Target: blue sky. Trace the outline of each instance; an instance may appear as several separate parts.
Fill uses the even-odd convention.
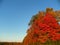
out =
[[[0,41],[10,41],[17,42],[17,41],[21,42],[25,36],[26,34],[26,32],[29,26],[28,25],[29,22],[32,16],[38,13],[38,11],[46,11],[44,10],[48,7],[54,8],[56,10],[60,10],[60,1],[58,0],[0,0]]]

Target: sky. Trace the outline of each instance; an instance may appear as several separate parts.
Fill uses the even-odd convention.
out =
[[[54,10],[60,10],[60,0],[0,0],[0,41],[3,42],[1,41],[8,42],[22,42],[27,33],[26,32],[29,27],[28,24],[32,16],[36,14],[40,11],[45,11],[46,8],[51,7],[49,8],[54,8]]]

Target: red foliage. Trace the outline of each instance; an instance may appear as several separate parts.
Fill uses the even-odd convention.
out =
[[[42,19],[39,20],[39,19],[35,19],[35,20],[31,26],[30,28],[31,32],[29,35],[31,36],[29,36],[31,41],[31,42],[35,42],[40,41],[42,43],[44,43],[49,40],[56,41],[56,40],[60,40],[60,27],[59,29],[60,26],[57,22],[55,18],[51,15],[50,14],[46,14]],[[41,22],[40,20],[41,20],[43,21]],[[39,18],[39,17],[38,16],[38,18]]]
[[[43,19],[43,22],[45,23],[43,23],[36,19],[33,24],[35,25],[31,28],[34,28],[34,32],[35,36],[31,36],[34,37],[33,40],[35,42],[39,40],[40,42],[44,43],[49,39],[53,40],[51,41],[60,40],[60,34],[57,33],[57,28],[59,28],[59,25],[54,17],[48,14],[47,13]],[[44,36],[45,34],[45,38]],[[38,16],[38,18],[39,18],[39,17]],[[38,27],[38,28],[37,29],[37,27]],[[42,37],[41,38],[41,36],[42,36]]]

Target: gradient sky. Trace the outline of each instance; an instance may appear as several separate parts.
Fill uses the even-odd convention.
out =
[[[26,34],[26,32],[29,26],[28,25],[29,22],[32,16],[38,13],[38,11],[46,11],[44,10],[48,7],[54,8],[56,10],[60,10],[60,1],[58,0],[0,0],[0,41],[10,41],[17,42],[17,41],[21,42],[25,36]]]

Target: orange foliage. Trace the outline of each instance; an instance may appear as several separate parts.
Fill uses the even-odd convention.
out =
[[[39,43],[44,43],[50,40],[55,41],[60,40],[60,26],[57,21],[56,18],[57,14],[56,16],[55,10],[54,12],[52,8],[47,8],[46,11],[46,13],[42,12],[38,12],[40,13],[35,16],[38,18],[34,18],[34,20],[32,24],[31,23],[30,27],[27,32],[27,36],[25,37],[24,42],[23,40],[24,45],[29,45],[30,43],[41,42]]]

